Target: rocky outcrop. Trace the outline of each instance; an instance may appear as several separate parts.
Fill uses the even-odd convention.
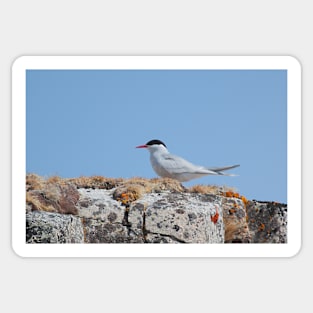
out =
[[[246,206],[248,226],[251,234],[252,242],[259,243],[287,243],[287,205],[275,202],[265,202],[249,201]]]
[[[176,181],[168,179],[159,179],[147,180],[139,178],[135,178],[128,180],[98,177],[70,179],[50,178],[46,180],[36,175],[28,175],[26,179],[27,202],[26,209],[26,243],[33,243],[283,243],[287,242],[287,206],[279,203],[250,201],[231,190],[214,186],[197,186],[189,189],[185,188]]]

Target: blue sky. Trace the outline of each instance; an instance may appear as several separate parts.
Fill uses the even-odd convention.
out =
[[[150,165],[148,151],[134,147],[153,139],[159,139],[165,142],[170,152],[179,155],[196,164],[209,166],[241,165],[232,171],[237,177],[208,176],[183,184],[188,187],[197,184],[210,184],[235,187],[239,193],[250,199],[269,201],[287,202],[287,71],[283,70],[28,70],[26,78],[26,142],[27,146],[26,157],[27,173],[35,173],[48,177],[54,175],[65,177],[73,177],[97,175],[128,178],[138,176],[149,178],[157,177]]]

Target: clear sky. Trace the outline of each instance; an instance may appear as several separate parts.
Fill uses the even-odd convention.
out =
[[[283,70],[27,70],[26,107],[27,128],[26,133],[27,155],[26,153],[27,173],[34,173],[48,177],[54,175],[65,177],[75,177],[96,175],[127,178],[138,176],[149,178],[157,177],[150,165],[148,151],[134,148],[154,138],[165,142],[170,152],[199,165],[218,166],[240,164],[240,167],[231,171],[237,177],[208,176],[185,183],[185,187],[197,184],[210,184],[235,187],[239,193],[250,199],[269,201],[287,202],[287,71]]]

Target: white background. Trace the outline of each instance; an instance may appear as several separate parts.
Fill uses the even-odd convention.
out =
[[[10,312],[47,312],[64,311],[79,312],[99,310],[111,312],[118,311],[156,312],[165,311],[185,312],[218,311],[262,312],[267,311],[293,312],[302,307],[311,308],[312,255],[312,210],[309,204],[308,182],[312,169],[308,161],[313,159],[309,144],[309,129],[312,113],[313,50],[311,36],[312,23],[310,1],[221,1],[217,2],[205,1],[66,1],[12,1],[0,4],[0,89],[1,179],[1,193],[4,199],[1,211],[1,307]],[[302,64],[303,76],[303,241],[301,253],[289,259],[79,259],[23,259],[15,255],[11,248],[11,201],[10,197],[11,167],[11,129],[11,63],[20,55],[291,55],[297,57]]]

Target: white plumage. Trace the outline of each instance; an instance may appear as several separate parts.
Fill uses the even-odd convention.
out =
[[[204,176],[209,175],[221,175],[234,176],[233,174],[229,174],[222,172],[239,166],[239,165],[226,166],[222,167],[211,167],[209,168],[202,166],[195,165],[188,161],[178,156],[173,155],[169,153],[165,144],[161,141],[156,139],[150,141],[144,145],[138,146],[135,148],[147,148],[150,153],[150,161],[153,168],[156,173],[161,177],[167,177],[175,179],[181,182],[187,181]]]

